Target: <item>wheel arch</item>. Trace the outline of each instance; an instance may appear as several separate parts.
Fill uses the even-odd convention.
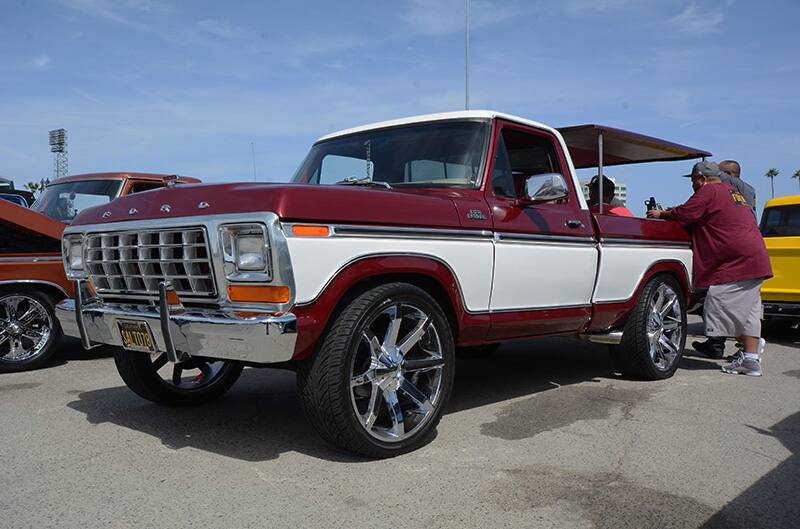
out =
[[[361,294],[381,284],[393,282],[402,282],[414,285],[424,290],[434,298],[443,310],[451,326],[455,342],[458,343],[468,316],[456,275],[449,266],[438,258],[425,254],[407,254],[399,255],[385,254],[365,256],[350,262],[335,273],[316,298],[311,302],[295,306],[292,310],[298,318],[298,339],[293,359],[299,360],[307,357],[313,350],[332,322],[332,316]]]
[[[49,281],[30,279],[20,279],[18,280],[4,280],[0,281],[0,291],[12,289],[18,289],[24,291],[40,291],[44,292],[57,301],[70,297],[70,293],[60,285]]]
[[[587,331],[594,332],[599,332],[621,328],[633,310],[645,286],[649,282],[658,275],[666,275],[676,280],[682,288],[687,309],[688,310],[693,291],[690,273],[684,262],[677,259],[666,259],[653,262],[645,272],[641,275],[633,294],[629,299],[622,301],[595,303],[594,308],[594,314]]]

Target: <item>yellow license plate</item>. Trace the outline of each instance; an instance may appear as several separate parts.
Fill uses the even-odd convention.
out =
[[[118,327],[122,341],[123,348],[130,350],[146,352],[156,352],[153,336],[146,322],[130,321],[118,321]]]

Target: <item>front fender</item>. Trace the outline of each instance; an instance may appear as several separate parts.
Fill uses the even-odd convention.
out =
[[[299,360],[307,357],[322,337],[341,307],[363,291],[381,283],[397,281],[403,281],[418,285],[436,298],[454,326],[453,331],[458,344],[480,343],[485,337],[489,327],[489,314],[471,314],[465,308],[463,297],[457,277],[446,263],[434,257],[426,255],[373,255],[357,259],[343,267],[328,282],[320,294],[312,302],[294,306],[292,312],[297,316],[298,336],[294,359]]]

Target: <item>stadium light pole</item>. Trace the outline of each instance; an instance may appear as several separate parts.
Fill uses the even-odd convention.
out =
[[[51,152],[54,153],[54,179],[57,179],[63,176],[66,176],[68,172],[67,141],[67,134],[65,129],[62,128],[49,131],[49,143]]]

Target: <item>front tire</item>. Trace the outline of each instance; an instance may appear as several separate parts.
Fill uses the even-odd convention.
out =
[[[686,337],[686,314],[685,297],[680,285],[673,277],[662,275],[653,278],[647,283],[625,325],[622,342],[612,350],[617,364],[624,375],[651,380],[659,380],[671,377],[676,371],[684,352]]]
[[[61,327],[54,313],[55,300],[44,292],[12,288],[0,291],[0,372],[16,372],[36,369],[45,365],[56,352],[56,347],[62,335]]]
[[[437,302],[423,290],[406,283],[391,283],[371,289],[349,303],[329,328],[319,349],[298,367],[298,387],[304,411],[310,423],[325,440],[348,451],[379,458],[391,457],[417,449],[432,440],[451,393],[455,366],[453,337],[448,321]]]
[[[120,347],[114,347],[114,359],[118,372],[127,386],[139,396],[157,403],[174,406],[187,406],[203,404],[219,397],[232,387],[241,374],[243,366],[235,362],[196,358],[191,358],[187,361],[175,364],[169,364],[165,353],[151,354],[127,351]]]

